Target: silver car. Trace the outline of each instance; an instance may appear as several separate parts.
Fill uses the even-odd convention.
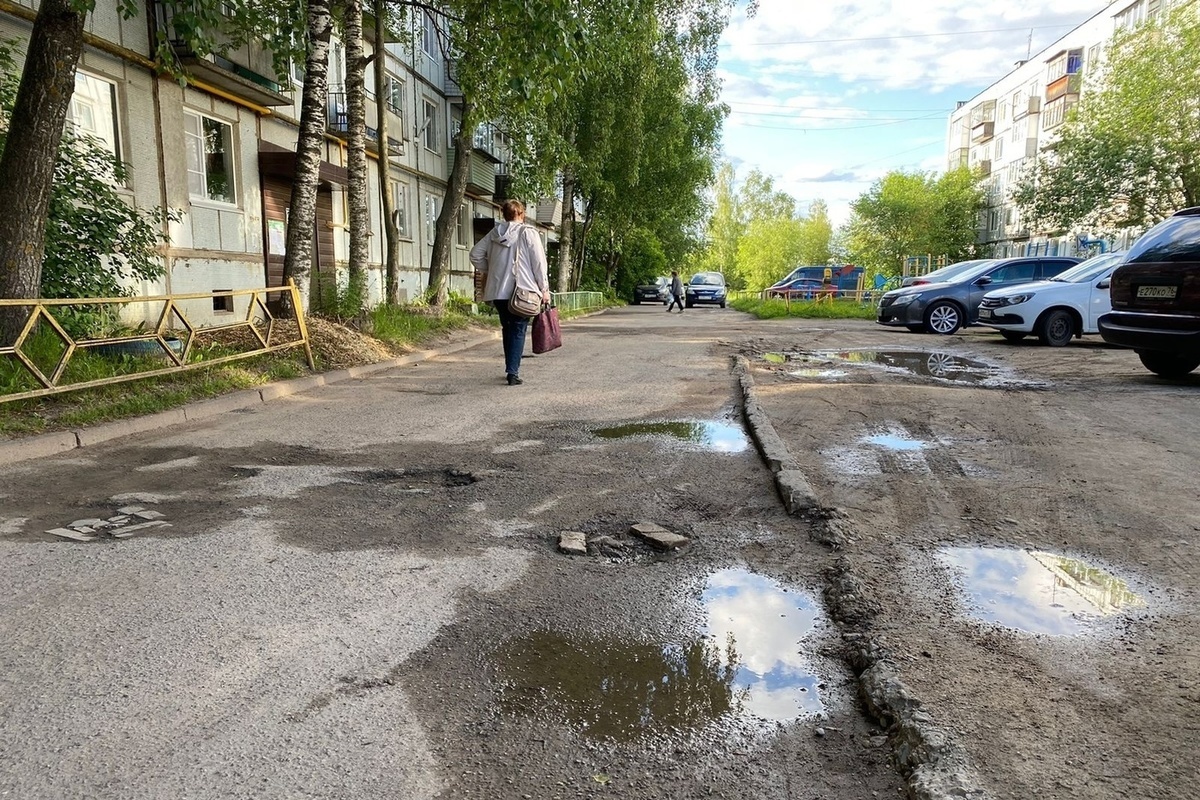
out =
[[[986,292],[1052,277],[1080,262],[1078,257],[1017,257],[986,261],[956,273],[941,283],[906,287],[885,293],[878,307],[877,322],[890,326],[903,326],[914,332],[932,332],[945,335],[953,334],[962,327],[977,323],[979,304]]]

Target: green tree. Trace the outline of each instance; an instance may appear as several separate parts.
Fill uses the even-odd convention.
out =
[[[1200,205],[1200,111],[1200,18],[1191,4],[1185,4],[1136,28],[1118,32],[1107,49],[1103,65],[1086,76],[1087,83],[1079,104],[1063,125],[1054,146],[1035,162],[1012,194],[1030,225],[1049,234],[1070,230],[1110,231],[1131,226],[1147,227],[1182,207]]]
[[[920,254],[946,255],[950,260],[960,260],[972,253],[977,215],[983,204],[983,192],[975,176],[965,168],[951,171],[939,177],[923,172],[892,171],[879,180],[852,204],[852,216],[847,225],[845,240],[851,259],[854,263],[890,274],[899,273],[905,257]]]
[[[62,137],[60,154],[55,163],[45,225],[44,259],[39,272],[38,296],[50,298],[107,297],[129,294],[128,283],[132,280],[150,280],[163,274],[157,248],[166,243],[162,222],[168,216],[162,209],[139,209],[129,204],[116,187],[128,178],[126,168],[101,142],[66,131]],[[0,154],[5,152],[18,84],[8,50],[0,46]],[[96,333],[82,327],[95,319],[88,317],[63,319],[72,333],[83,335]]]

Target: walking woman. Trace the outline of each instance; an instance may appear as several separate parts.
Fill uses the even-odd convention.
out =
[[[547,261],[540,236],[534,228],[525,224],[525,207],[519,200],[507,200],[501,208],[504,219],[476,244],[470,252],[470,261],[474,267],[476,285],[484,281],[483,301],[493,303],[501,322],[507,384],[511,386],[523,384],[519,372],[529,319],[510,312],[508,306],[516,288],[540,292],[546,304],[551,301]]]

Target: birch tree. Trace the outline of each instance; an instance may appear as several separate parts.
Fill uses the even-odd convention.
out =
[[[347,69],[346,84],[348,115],[347,145],[349,248],[349,287],[348,296],[357,307],[350,310],[360,313],[366,300],[365,293],[366,278],[370,260],[370,243],[371,229],[369,207],[368,161],[366,151],[366,116],[365,77],[367,62],[363,45],[363,0],[344,0],[343,15]],[[386,164],[386,155],[381,144],[380,159]],[[374,59],[382,61],[385,56],[377,51]],[[377,104],[382,106],[382,98],[377,96]]]
[[[390,79],[386,71],[386,57],[387,32],[392,19],[387,0],[374,0],[375,31],[374,36],[374,59],[373,64],[377,97],[376,120],[380,144],[380,156],[378,160],[378,176],[382,205],[382,226],[384,237],[385,302],[390,305],[399,305],[399,232],[395,219],[395,208],[390,171],[389,124]]]

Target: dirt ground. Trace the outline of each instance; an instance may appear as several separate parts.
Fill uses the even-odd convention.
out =
[[[753,361],[759,400],[825,504],[848,512],[849,536],[842,555],[881,610],[868,626],[899,660],[902,679],[969,754],[988,792],[999,798],[1176,798],[1200,784],[1195,742],[1200,706],[1200,629],[1197,617],[1200,526],[1200,414],[1196,413],[1200,376],[1166,383],[1145,372],[1133,354],[1105,347],[1095,336],[1062,349],[1010,344],[979,328],[949,338],[890,331],[868,323],[790,325],[790,330],[751,339],[742,349]],[[944,356],[973,358],[987,363],[972,370]],[[1041,563],[1049,560],[1068,569],[1054,574]],[[1124,583],[1108,580],[1088,568],[1098,568]]]
[[[888,735],[864,711],[844,655],[847,641],[876,636],[895,657],[902,679],[968,756],[988,797],[1177,798],[1200,784],[1194,745],[1200,685],[1197,651],[1197,379],[1165,384],[1143,372],[1133,355],[1088,343],[1061,350],[1006,345],[975,330],[949,338],[912,335],[861,322],[758,322],[731,310],[703,309],[676,315],[641,306],[569,323],[564,350],[525,362],[523,387],[504,387],[498,343],[174,428],[9,467],[0,494],[0,710],[0,794],[16,797],[179,798],[729,798],[856,800],[905,796]],[[768,472],[739,428],[733,355],[750,357],[760,401],[826,507],[842,509],[846,539],[837,552],[816,540],[817,526],[784,513]],[[118,512],[132,502],[172,525],[85,542],[62,541],[47,529]],[[830,569],[843,562],[879,611],[845,626],[833,622],[820,601]],[[639,521],[656,522],[692,540],[684,551],[661,553],[627,535]],[[891,353],[891,368],[810,354],[866,349]],[[586,533],[593,553],[571,558],[555,549],[561,531]],[[976,600],[963,590],[973,575],[988,589]],[[952,355],[981,360],[968,371]]]

